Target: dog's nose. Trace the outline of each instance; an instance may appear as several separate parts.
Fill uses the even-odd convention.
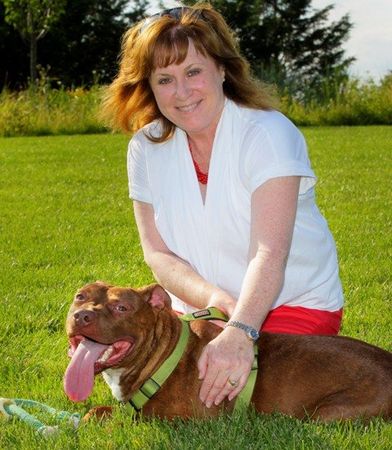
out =
[[[75,312],[73,318],[74,316],[75,323],[80,326],[88,325],[89,324],[93,321],[95,316],[95,312],[94,311],[86,310],[79,310]]]

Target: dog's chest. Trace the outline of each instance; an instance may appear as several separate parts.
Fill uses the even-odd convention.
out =
[[[122,391],[120,385],[120,379],[124,369],[120,368],[118,369],[108,369],[102,372],[103,377],[106,382],[109,386],[112,392],[112,395],[119,401],[123,401],[123,396]]]

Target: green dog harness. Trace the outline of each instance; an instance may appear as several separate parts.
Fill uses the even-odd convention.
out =
[[[176,346],[171,354],[151,377],[147,379],[131,398],[128,404],[133,407],[136,411],[140,411],[143,407],[159,390],[172,373],[177,366],[184,352],[188,342],[190,334],[190,322],[197,320],[221,320],[227,322],[229,318],[214,306],[206,309],[180,316],[182,327],[180,336]],[[254,358],[250,374],[247,383],[237,397],[234,409],[236,410],[248,406],[252,396],[256,380],[258,367],[258,348],[256,344],[254,346]]]

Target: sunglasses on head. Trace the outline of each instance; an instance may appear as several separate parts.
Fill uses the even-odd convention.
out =
[[[187,13],[194,10],[193,9],[188,7],[175,7],[173,8],[165,9],[146,18],[143,25],[140,30],[140,32],[142,32],[153,22],[162,17],[166,17],[167,16],[172,18],[178,20],[186,13]],[[200,17],[204,18],[203,12],[201,12]]]
[[[184,12],[188,12],[192,9],[188,7],[176,7],[172,8],[166,9],[150,16],[149,18],[157,18],[167,16],[177,19],[181,18]]]

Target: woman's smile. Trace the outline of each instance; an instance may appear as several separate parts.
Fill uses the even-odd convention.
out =
[[[177,109],[182,112],[185,113],[189,113],[194,112],[201,102],[201,99],[200,101],[192,103],[187,105],[181,106],[177,106]]]

